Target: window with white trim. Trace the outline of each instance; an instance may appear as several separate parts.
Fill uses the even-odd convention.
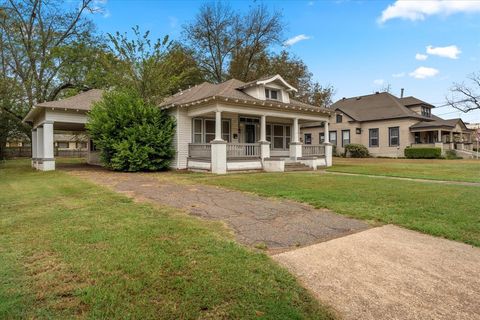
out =
[[[333,144],[333,145],[337,145],[337,132],[335,131],[330,131],[329,134],[329,142]]]
[[[342,130],[342,147],[346,146],[346,145],[350,144],[350,130]]]
[[[275,100],[279,100],[279,98],[280,94],[278,90],[268,89],[270,88],[265,88],[265,95],[266,99]]]
[[[389,127],[389,146],[398,146],[400,145],[399,138],[400,140],[399,131],[399,127]]]
[[[369,147],[379,147],[379,129],[377,128],[372,128],[374,129],[369,129]]]
[[[208,143],[215,139],[215,120],[213,119],[193,118],[193,131],[192,129],[193,136],[193,143]],[[230,120],[226,119],[222,119],[222,124],[221,128],[222,132],[222,139],[228,142],[231,142],[231,125]]]

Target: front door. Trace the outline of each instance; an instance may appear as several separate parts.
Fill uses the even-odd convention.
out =
[[[255,133],[256,127],[255,129],[255,124],[245,124],[245,142],[248,143],[255,143],[256,141]]]

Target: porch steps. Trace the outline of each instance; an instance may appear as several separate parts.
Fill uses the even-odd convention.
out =
[[[313,168],[299,162],[288,162],[286,163],[285,164],[285,172],[300,171],[313,171]]]

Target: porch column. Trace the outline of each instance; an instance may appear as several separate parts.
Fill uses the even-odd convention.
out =
[[[323,142],[325,149],[325,158],[326,166],[328,167],[332,166],[332,165],[333,145],[330,143],[329,138],[329,125],[328,121],[325,121],[324,124],[324,144]]]
[[[449,140],[450,144],[450,150],[453,150],[454,148],[454,142],[453,135],[453,131],[450,131],[450,142]]]
[[[42,126],[38,126],[37,129],[36,149],[36,168],[37,170],[41,170],[42,164],[43,154],[43,136],[44,138],[43,130],[44,130]]]
[[[54,147],[53,143],[54,137],[53,122],[47,122],[43,124],[43,154],[42,165],[40,170],[45,171],[55,170]]]
[[[221,130],[222,126],[221,117],[221,111],[215,111],[215,139],[211,141],[211,169],[212,173],[221,174],[225,174],[227,170],[227,142],[222,139]]]
[[[328,121],[325,121],[324,124],[324,143],[330,143],[329,138],[329,125]]]
[[[441,132],[441,130],[437,130],[437,140],[434,144],[435,148],[440,148],[441,152],[441,155],[444,155],[444,151],[442,139]]]
[[[266,115],[262,115],[260,121],[260,142],[259,140],[260,148],[260,156],[263,162],[264,158],[265,159],[270,157],[270,144],[271,143],[266,140]]]
[[[32,150],[32,158],[31,162],[32,168],[36,168],[37,149],[37,129],[33,129],[32,130],[31,148]]]
[[[298,118],[294,118],[293,121],[293,135],[292,139],[293,141],[291,142],[289,147],[290,151],[290,158],[294,160],[295,160],[302,157],[302,144],[299,140],[299,131]]]
[[[221,116],[221,111],[216,111],[215,114],[215,140],[222,140],[222,136],[221,131],[222,127]]]
[[[464,149],[464,142],[463,137],[463,133],[461,130],[460,135],[460,143],[457,144],[457,149],[462,150]]]

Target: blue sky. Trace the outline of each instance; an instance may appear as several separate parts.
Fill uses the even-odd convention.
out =
[[[317,81],[323,84],[332,84],[337,90],[335,98],[369,94],[389,84],[393,94],[399,95],[400,89],[405,88],[405,95],[412,95],[438,106],[443,105],[452,83],[465,81],[467,75],[480,70],[480,1],[385,1],[239,1],[229,1],[235,10],[246,11],[251,6],[261,2],[271,8],[282,12],[286,23],[285,39],[304,39],[290,45],[287,49],[304,60]],[[95,14],[94,19],[100,32],[128,32],[133,25],[139,25],[142,30],[150,30],[155,37],[162,37],[167,34],[173,39],[180,39],[182,24],[192,20],[200,7],[202,1],[157,1],[97,0],[104,9],[103,14]],[[465,121],[480,122],[480,111],[463,114],[448,107],[439,107],[434,113],[445,118],[462,117]]]

